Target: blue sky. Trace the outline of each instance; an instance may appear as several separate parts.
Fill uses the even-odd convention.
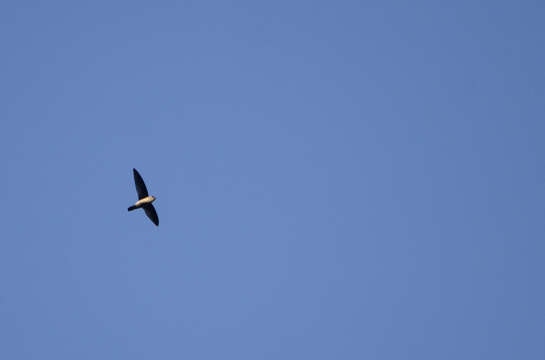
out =
[[[545,359],[544,261],[545,203],[543,156],[545,73],[543,6],[539,1],[378,2],[350,1],[168,1],[20,2],[0,4],[1,79],[0,148],[2,195],[0,257],[0,359]],[[156,201],[161,224],[157,229],[142,213],[125,210],[136,200],[131,168],[139,169]]]

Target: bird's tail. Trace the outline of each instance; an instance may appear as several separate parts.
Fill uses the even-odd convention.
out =
[[[130,211],[134,210],[138,208],[137,206],[133,205],[132,207],[131,205],[128,209],[128,211]]]

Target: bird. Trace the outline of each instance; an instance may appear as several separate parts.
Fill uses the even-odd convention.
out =
[[[151,221],[157,226],[159,226],[159,221],[157,213],[152,203],[157,199],[153,196],[149,195],[145,184],[141,176],[137,170],[133,167],[133,174],[136,187],[137,194],[139,200],[133,205],[128,208],[128,212],[139,208],[143,208],[146,214]]]

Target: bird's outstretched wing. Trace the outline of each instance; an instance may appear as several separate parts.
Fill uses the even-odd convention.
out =
[[[148,192],[145,184],[142,178],[136,169],[133,168],[133,172],[134,178],[135,183],[138,196],[139,199],[141,199],[148,196]]]
[[[147,204],[143,206],[144,209],[146,214],[151,221],[157,226],[159,225],[159,221],[158,216],[154,207],[152,204]]]

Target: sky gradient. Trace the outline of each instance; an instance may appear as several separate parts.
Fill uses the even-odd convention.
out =
[[[306,1],[182,1],[6,2],[0,5],[0,96],[1,219],[0,262],[0,359],[431,359],[545,359],[545,291],[543,285],[545,245],[544,172],[545,92],[544,6],[538,1],[458,1],[450,4],[430,1]],[[131,168],[138,168],[155,200],[161,226],[155,227],[141,210],[129,213],[126,208],[137,200]]]

